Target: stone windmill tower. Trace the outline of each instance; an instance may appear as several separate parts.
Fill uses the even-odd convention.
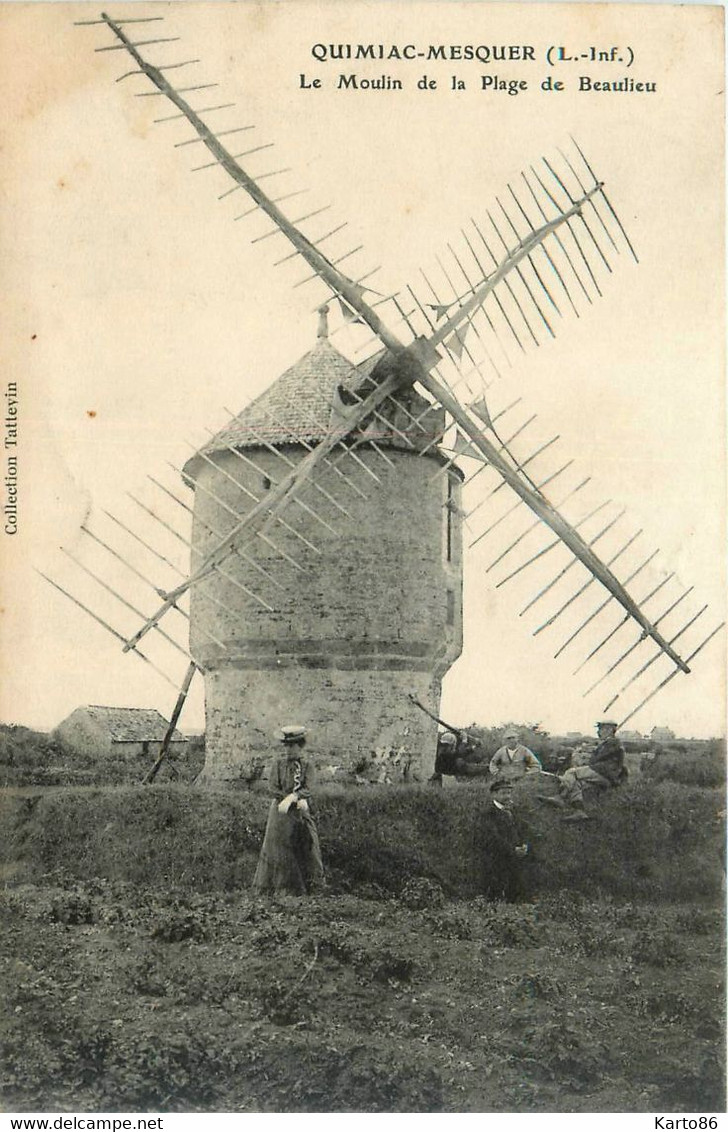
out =
[[[459,496],[462,473],[437,448],[445,415],[412,390],[403,402],[369,426],[371,444],[360,428],[357,458],[381,490],[342,494],[334,466],[326,468],[299,514],[306,527],[279,529],[274,546],[256,550],[256,559],[239,557],[192,591],[190,651],[206,677],[206,778],[218,780],[254,777],[271,750],[271,738],[282,721],[291,718],[311,728],[316,752],[324,763],[352,768],[376,751],[394,779],[430,773],[435,747],[435,723],[409,705],[409,692],[437,710],[442,679],[462,648],[462,556]],[[185,472],[195,491],[193,569],[251,506],[335,427],[335,405],[360,384],[367,367],[356,369],[328,340],[326,307],[321,312],[316,345],[186,463]],[[259,598],[242,615],[234,597],[242,585]]]
[[[335,247],[342,224],[319,235],[313,230],[322,207],[291,218],[284,195],[270,196],[260,183],[281,169],[250,175],[240,160],[269,148],[264,144],[233,154],[220,139],[252,128],[237,124],[216,134],[203,117],[231,105],[196,106],[209,84],[172,85],[178,69],[197,60],[150,64],[139,48],[177,42],[174,36],[133,41],[119,22],[102,13],[95,21],[114,36],[100,51],[119,51],[135,65],[118,79],[141,77],[149,87],[138,95],[168,100],[175,112],[154,118],[185,132],[174,145],[208,152],[194,170],[210,170],[224,188],[217,199],[248,200],[236,221],[254,215],[267,227],[253,238],[288,244],[282,260],[308,272],[293,285],[309,285],[340,314],[339,328],[365,334],[361,365],[353,365],[330,342],[323,312],[315,347],[189,459],[182,474],[194,491],[194,507],[154,480],[192,522],[191,534],[180,534],[154,508],[140,503],[149,518],[176,536],[188,555],[181,565],[115,518],[116,525],[156,558],[154,580],[86,525],[83,532],[156,594],[153,613],[114,589],[75,557],[75,563],[134,614],[133,632],[52,582],[134,654],[181,690],[170,723],[170,738],[195,672],[205,675],[208,757],[204,777],[211,781],[251,777],[283,719],[311,725],[322,761],[353,766],[359,757],[383,750],[421,758],[423,772],[434,758],[434,730],[406,706],[413,690],[437,714],[441,679],[462,648],[461,514],[468,515],[473,547],[496,531],[503,541],[482,574],[503,570],[494,590],[517,578],[538,579],[520,615],[549,610],[533,636],[558,625],[564,634],[553,656],[584,650],[574,675],[599,657],[606,667],[583,694],[610,686],[604,713],[617,703],[622,726],[681,672],[722,628],[720,624],[700,641],[691,629],[705,611],[675,613],[692,592],[637,545],[642,529],[626,534],[610,500],[589,499],[590,476],[575,481],[571,460],[549,467],[556,437],[520,448],[533,416],[511,428],[509,414],[520,398],[496,410],[488,383],[501,375],[497,359],[540,345],[569,307],[595,302],[613,251],[635,251],[603,187],[580,148],[523,171],[481,226],[473,219],[439,264],[435,283],[422,272],[427,291],[376,292],[369,282],[375,271],[349,267],[360,248]],[[172,678],[149,655],[154,645],[184,654],[185,679]],[[189,639],[173,636],[174,618],[188,622]],[[638,667],[622,681],[630,656]]]

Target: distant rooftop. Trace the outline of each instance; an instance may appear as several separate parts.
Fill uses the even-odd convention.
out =
[[[85,711],[92,720],[105,728],[114,742],[129,742],[162,741],[169,725],[168,721],[155,709],[104,706],[100,705],[89,705],[79,710]],[[186,737],[176,729],[173,734],[174,742],[187,742]]]

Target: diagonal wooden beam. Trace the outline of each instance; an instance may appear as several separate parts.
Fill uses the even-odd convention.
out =
[[[512,489],[562,540],[565,544],[616,599],[630,615],[683,672],[689,672],[688,666],[647,618],[616,576],[590,548],[581,537],[540,492],[534,490],[514,471],[446,387],[429,373],[419,377],[420,384],[431,393],[450,414]]]
[[[186,672],[168,727],[163,739],[157,759],[143,780],[143,785],[153,782],[170,748],[176,726],[185,702],[194,674],[198,669],[195,662],[191,661]]]

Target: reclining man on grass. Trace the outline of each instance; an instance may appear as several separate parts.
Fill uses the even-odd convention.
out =
[[[538,795],[540,801],[564,809],[571,806],[571,812],[564,816],[564,821],[582,821],[589,818],[584,806],[583,786],[592,786],[606,788],[619,785],[627,776],[624,748],[616,736],[617,724],[610,721],[602,721],[597,724],[598,743],[587,764],[569,768],[559,780],[559,794],[555,796]]]

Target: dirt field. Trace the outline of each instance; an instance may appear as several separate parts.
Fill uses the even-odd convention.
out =
[[[8,1111],[471,1112],[723,1112],[724,931],[721,859],[725,837],[722,751],[716,746],[713,760],[679,758],[594,802],[590,821],[572,826],[528,795],[519,800],[517,830],[493,807],[486,789],[378,788],[318,792],[317,813],[329,883],[326,896],[277,902],[252,897],[249,890],[270,802],[265,794],[201,791],[185,785],[16,787],[0,791],[0,867],[5,885],[2,898],[0,1078]],[[515,841],[530,843],[526,857],[513,856]]]
[[[437,1112],[540,1111],[721,1111],[724,1105],[720,1059],[723,1002],[720,913],[693,906],[657,907],[556,895],[531,903],[445,902],[437,886],[422,880],[404,886],[399,899],[367,899],[343,895],[271,904],[241,892],[212,896],[106,881],[17,887],[5,894],[2,957],[7,996],[2,1032],[5,1107],[11,1111],[302,1111]]]

